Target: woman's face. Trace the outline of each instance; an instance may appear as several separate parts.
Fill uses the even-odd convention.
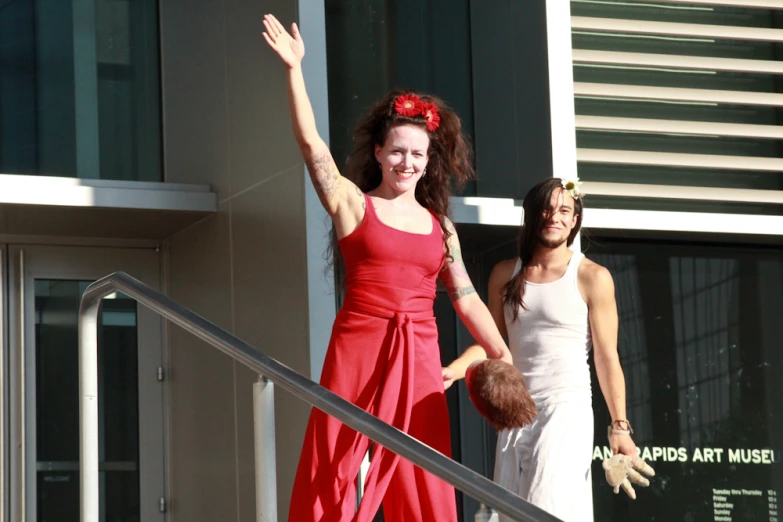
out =
[[[414,189],[418,181],[423,175],[428,162],[428,151],[430,139],[427,131],[420,126],[408,124],[396,126],[389,130],[384,146],[375,145],[375,156],[380,166],[382,174],[382,183],[397,193],[404,193]]]

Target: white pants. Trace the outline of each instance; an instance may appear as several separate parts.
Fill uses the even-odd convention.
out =
[[[533,424],[522,429],[504,430],[499,433],[495,464],[494,481],[544,510],[567,522],[593,522],[592,485],[591,471],[594,425],[592,406],[589,401],[557,404],[541,409]],[[509,517],[499,514],[499,522],[514,522]]]

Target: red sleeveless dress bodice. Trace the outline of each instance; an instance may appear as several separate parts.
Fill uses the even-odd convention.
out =
[[[389,226],[380,221],[370,198],[366,197],[367,211],[363,220],[356,230],[338,242],[344,259],[346,274],[346,289],[344,307],[348,309],[365,306],[376,307],[395,312],[418,313],[432,313],[438,275],[444,262],[444,250],[442,230],[436,218],[432,215],[432,228],[430,234],[419,234],[402,231]]]

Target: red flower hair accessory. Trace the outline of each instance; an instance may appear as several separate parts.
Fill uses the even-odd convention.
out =
[[[427,103],[423,104],[422,111],[428,130],[431,132],[435,131],[439,126],[440,122],[440,118],[437,106],[433,103]]]
[[[421,114],[423,104],[419,97],[415,95],[402,95],[396,98],[394,106],[396,112],[403,116],[413,117]]]
[[[394,109],[396,113],[403,116],[412,117],[421,116],[424,118],[428,131],[433,132],[440,126],[440,118],[437,106],[433,103],[424,103],[418,96],[411,94],[397,96],[394,103]]]

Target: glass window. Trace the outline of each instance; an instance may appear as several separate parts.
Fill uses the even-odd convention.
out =
[[[609,268],[614,277],[620,323],[619,348],[627,385],[627,414],[635,429],[635,441],[657,474],[649,488],[637,488],[637,500],[630,502],[622,494],[614,495],[606,483],[600,464],[607,452],[606,431],[609,415],[594,373],[593,392],[596,423],[593,473],[595,520],[759,521],[777,518],[777,495],[783,492],[783,469],[781,465],[783,409],[778,398],[783,392],[783,253],[778,249],[611,240],[589,241],[587,257]]]
[[[592,386],[595,425],[592,474],[595,521],[745,522],[777,519],[777,496],[783,493],[783,406],[779,398],[783,393],[783,256],[782,248],[665,241],[648,241],[584,236],[581,242],[588,258],[608,268],[613,276],[619,319],[618,347],[626,383],[627,415],[633,425],[635,442],[657,473],[649,488],[637,487],[637,499],[631,502],[622,492],[616,496],[608,486],[600,463],[608,451],[606,428],[610,417],[593,367]],[[516,256],[517,228],[481,225],[459,225],[464,257],[479,294],[486,300],[486,283],[496,262]],[[496,448],[495,432],[478,415],[450,404],[450,414],[460,422],[459,438],[452,436],[464,462],[473,462],[473,468],[491,478]],[[473,341],[447,305],[436,306],[443,361],[449,361]],[[465,392],[464,383],[446,392],[453,399]],[[479,505],[466,502],[465,516],[474,514]],[[486,466],[476,464],[480,447],[488,462]]]
[[[61,2],[46,0],[11,0],[0,5],[0,173],[147,181],[162,181],[157,14],[157,2],[153,0],[88,0],[77,2]]]
[[[35,346],[36,418],[37,520],[49,522],[71,522],[79,519],[79,469],[78,312],[81,296],[91,281],[36,279],[35,284],[36,341]],[[100,473],[102,493],[102,520],[117,522],[134,522],[140,519],[139,431],[137,310],[135,301],[118,292],[102,301],[98,327]]]

